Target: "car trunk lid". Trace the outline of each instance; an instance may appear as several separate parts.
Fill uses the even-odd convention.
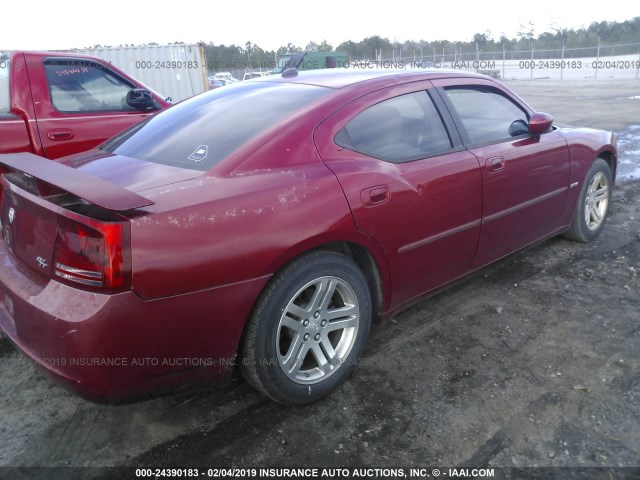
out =
[[[147,161],[97,150],[62,159],[62,163],[92,177],[97,177],[111,184],[123,187],[129,191],[139,193],[152,189],[192,179],[204,175],[203,171],[177,167]]]
[[[19,259],[33,270],[45,277],[49,277],[51,273],[52,255],[57,233],[57,216],[55,211],[45,209],[36,203],[8,189],[3,184],[1,219],[2,236],[7,248]]]

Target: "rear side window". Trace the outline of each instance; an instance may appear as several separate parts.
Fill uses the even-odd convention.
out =
[[[114,138],[102,148],[107,151],[151,162],[195,170],[207,171],[242,145],[293,114],[297,111],[332,90],[322,87],[298,84],[259,82],[242,82],[216,89],[181,102]]]
[[[106,111],[128,111],[133,110],[126,102],[127,94],[134,86],[100,64],[82,59],[63,59],[58,58],[45,60],[45,69],[53,105],[58,111],[68,113]]]
[[[437,110],[426,92],[421,91],[392,98],[374,105],[355,116],[335,137],[335,142],[342,147],[379,159],[395,163],[406,162],[442,153],[451,148],[451,143]]]
[[[528,118],[527,114],[506,97],[494,90],[489,88],[457,87],[444,88],[446,93],[456,111],[467,133],[472,144],[488,144],[511,140],[510,129],[511,125],[518,119],[528,125]]]
[[[11,57],[10,52],[4,52],[0,51],[0,114],[5,114],[10,112],[10,83],[9,85],[10,61]]]

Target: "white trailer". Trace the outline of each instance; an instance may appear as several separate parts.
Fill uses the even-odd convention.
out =
[[[120,47],[112,47],[78,50],[70,52],[97,57],[110,63],[154,90],[165,98],[170,98],[173,104],[208,90],[207,68],[204,47],[196,45],[175,44],[177,45],[159,45]]]

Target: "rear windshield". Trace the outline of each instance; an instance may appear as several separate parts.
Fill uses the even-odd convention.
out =
[[[102,147],[106,151],[155,163],[202,171],[208,170],[245,143],[271,126],[291,115],[302,107],[329,92],[327,88],[307,85],[260,82],[252,83],[247,82],[218,88],[175,105],[116,137]]]
[[[10,112],[10,98],[9,81],[10,59],[11,59],[10,52],[4,52],[0,51],[0,114],[5,114]]]

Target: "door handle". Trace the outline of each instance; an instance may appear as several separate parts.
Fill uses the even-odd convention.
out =
[[[75,134],[73,130],[65,128],[58,128],[52,129],[47,131],[47,137],[53,141],[66,140],[74,138]]]
[[[495,156],[497,157],[492,157],[487,159],[485,163],[486,168],[491,172],[496,172],[501,170],[504,169],[505,165],[505,161],[504,157],[500,156]]]
[[[379,205],[387,202],[390,198],[390,193],[388,187],[385,185],[381,185],[379,186],[371,187],[366,189],[361,192],[361,199],[364,205],[368,207]]]

